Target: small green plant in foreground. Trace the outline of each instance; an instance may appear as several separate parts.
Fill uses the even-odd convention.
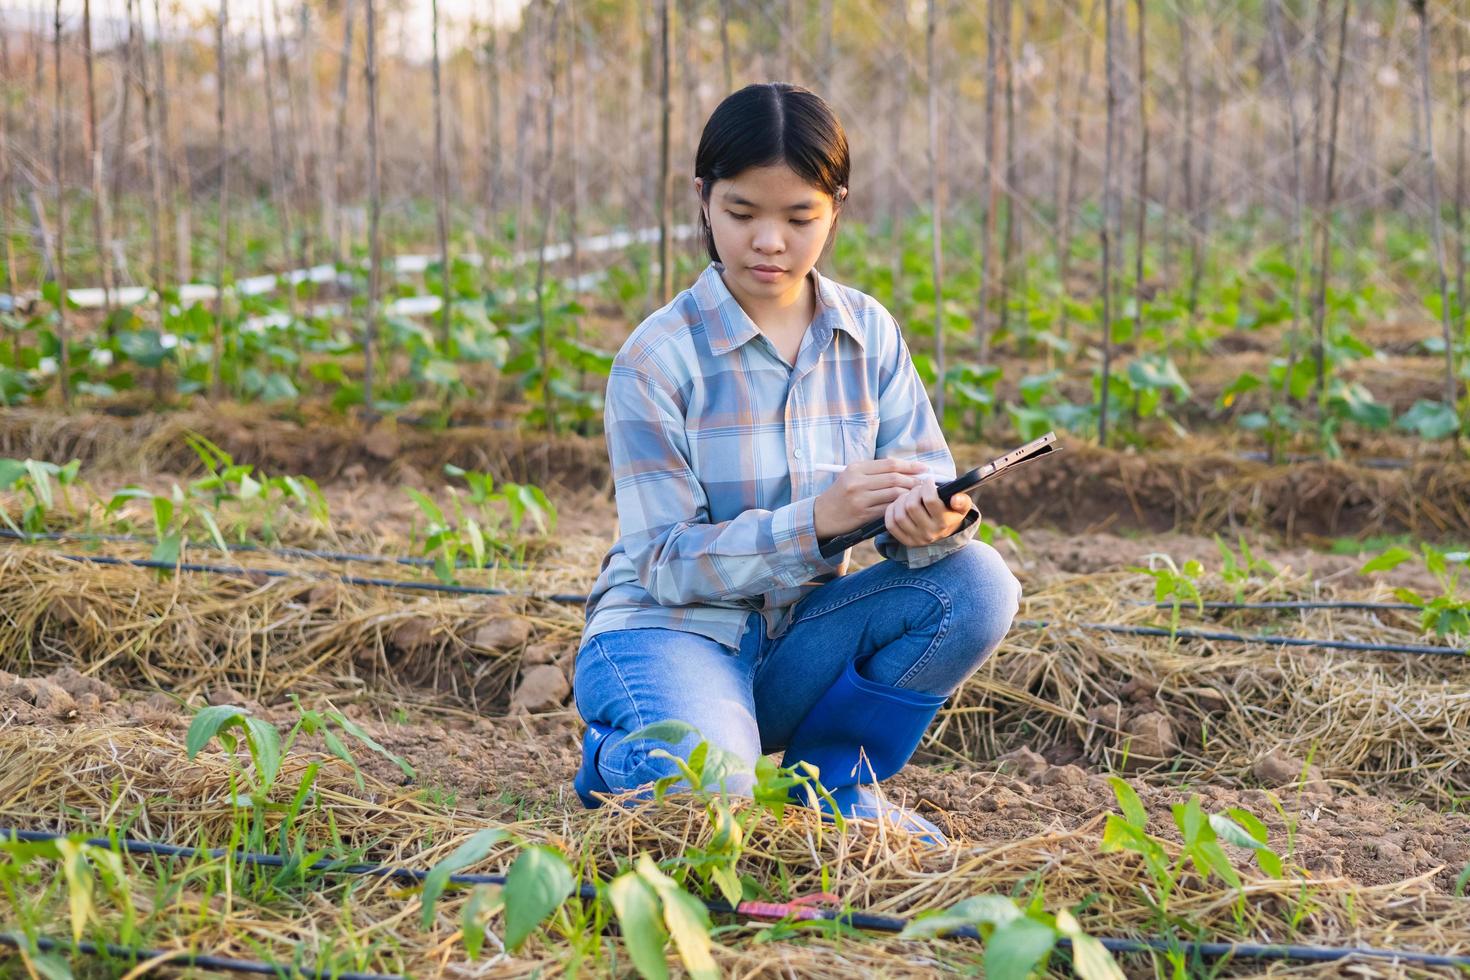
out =
[[[1182,603],[1187,602],[1194,604],[1199,612],[1203,612],[1203,602],[1198,582],[1204,571],[1202,564],[1196,560],[1187,560],[1181,568],[1167,555],[1149,555],[1150,564],[1148,568],[1133,566],[1126,570],[1151,576],[1155,582],[1155,602],[1169,601],[1171,605],[1170,636],[1177,634]],[[1155,560],[1162,562],[1163,567],[1155,567]]]
[[[532,485],[505,482],[497,490],[491,475],[446,464],[444,470],[447,476],[464,479],[469,488],[468,497],[475,513],[467,513],[458,488],[448,487],[453,507],[453,519],[429,496],[412,488],[405,488],[405,492],[413,499],[426,521],[421,542],[414,534],[417,549],[424,557],[433,559],[436,576],[447,585],[456,583],[455,573],[463,558],[471,568],[486,568],[493,551],[508,550],[508,539],[528,521],[542,534],[555,530],[556,509],[541,489]]]
[[[1224,842],[1251,849],[1261,871],[1275,879],[1283,876],[1284,868],[1280,856],[1268,846],[1266,826],[1257,817],[1240,808],[1231,808],[1224,814],[1204,814],[1197,794],[1184,804],[1173,804],[1172,815],[1184,842],[1177,858],[1171,859],[1163,841],[1147,833],[1147,812],[1132,786],[1118,777],[1108,778],[1123,813],[1107,815],[1101,846],[1103,852],[1130,851],[1141,855],[1154,887],[1153,891],[1141,887],[1145,899],[1161,919],[1168,921],[1168,906],[1186,865],[1191,865],[1201,880],[1216,876],[1237,892],[1237,916],[1243,911],[1242,881],[1220,843]]]
[[[1052,916],[1041,908],[1039,894],[1024,910],[1011,899],[997,895],[982,895],[963,900],[950,908],[921,914],[908,924],[900,935],[902,939],[931,938],[962,927],[973,926],[980,930],[984,943],[983,969],[990,980],[1026,980],[1035,973],[1046,973],[1048,960],[1060,940],[1070,941],[1073,971],[1084,980],[1122,980],[1124,974],[1107,949],[1095,938],[1087,935],[1071,912],[1063,909]]]
[[[73,508],[68,490],[75,483],[81,462],[75,459],[63,466],[48,462],[29,458],[25,460],[0,459],[0,491],[11,490],[22,493],[28,502],[17,523],[6,508],[0,502],[0,521],[17,534],[34,534],[46,531],[47,517],[56,508],[56,494],[52,487],[53,480],[60,489],[62,501],[69,513]]]
[[[1444,552],[1427,543],[1420,545],[1420,555],[1426,568],[1436,579],[1441,587],[1439,595],[1424,596],[1408,588],[1394,588],[1394,595],[1402,601],[1420,608],[1422,630],[1443,637],[1470,638],[1470,601],[1457,595],[1460,574],[1470,566],[1470,552]],[[1414,554],[1404,547],[1394,546],[1364,564],[1359,572],[1365,575],[1392,569],[1415,558]]]

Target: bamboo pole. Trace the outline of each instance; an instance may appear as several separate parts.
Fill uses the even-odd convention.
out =
[[[64,131],[63,121],[65,110],[62,55],[62,0],[55,0],[53,24],[54,93],[53,112],[53,177],[55,188],[57,217],[55,275],[57,290],[58,377],[63,407],[69,409],[71,405],[68,320],[65,241],[66,237],[66,221],[64,183],[65,174]]]
[[[672,242],[672,221],[671,100],[671,78],[673,43],[673,0],[659,0],[660,78],[659,176],[658,189],[659,259],[660,266],[658,284],[660,304],[668,304],[672,298],[673,255]]]
[[[290,208],[301,210],[301,216],[293,215],[293,231],[286,236],[293,241],[297,265],[303,268],[309,265],[310,202],[306,198],[306,177],[310,152],[314,149],[314,139],[309,131],[304,135],[297,116],[295,88],[291,65],[293,59],[287,55],[286,35],[280,11],[279,0],[270,0],[272,24],[276,40],[276,60],[281,82],[286,94],[286,145],[289,149],[290,170],[286,188],[286,199]],[[310,75],[311,65],[309,47],[306,43],[306,25],[303,20],[301,49],[297,53]],[[289,287],[294,305],[296,289]]]
[[[487,185],[485,191],[486,207],[492,219],[490,223],[498,232],[500,195],[503,178],[503,144],[501,140],[502,107],[501,64],[503,56],[499,27],[492,22],[489,58],[490,87],[489,162],[485,177]]]
[[[986,15],[985,94],[983,104],[983,153],[981,182],[985,198],[980,255],[980,270],[976,318],[978,353],[981,361],[988,360],[992,334],[990,307],[993,279],[995,274],[993,254],[998,196],[995,153],[997,139],[996,94],[998,83],[999,6],[1002,0],[986,0]]]
[[[1014,78],[1016,64],[1013,34],[1015,17],[1011,0],[1003,0],[1001,20],[1004,58],[1005,150],[1003,191],[1005,202],[1005,231],[1002,240],[1002,255],[1000,265],[999,325],[1002,336],[1009,336],[1010,321],[1011,289],[1021,248],[1021,229],[1017,211],[1017,193],[1018,175],[1016,149],[1016,96]]]
[[[162,325],[165,286],[162,231],[164,222],[162,148],[157,117],[158,103],[148,57],[141,47],[140,39],[138,78],[143,102],[143,122],[148,150],[147,163],[149,186],[150,277],[156,300],[160,326]],[[140,3],[137,8],[138,19],[141,25],[144,14]]]
[[[7,95],[0,113],[0,231],[4,237],[4,254],[6,269],[6,290],[12,297],[17,294],[17,282],[13,227],[14,166],[10,148],[15,129],[10,100]],[[0,33],[0,75],[8,86],[11,78],[10,37],[9,31]],[[15,331],[13,338],[14,360],[18,365],[21,346],[21,331]]]
[[[309,263],[316,261],[323,241],[331,241],[331,183],[326,179],[316,66],[317,36],[310,15],[311,5],[303,0],[298,11],[302,43],[302,63],[304,79],[305,121],[309,167],[303,170],[302,181],[315,184],[318,211],[310,240],[304,240],[303,247],[307,254]]]
[[[1063,294],[1069,294],[1068,284],[1072,255],[1072,228],[1074,220],[1077,178],[1080,163],[1082,108],[1090,80],[1091,58],[1094,42],[1095,23],[1101,0],[1092,0],[1089,6],[1083,49],[1082,68],[1078,75],[1071,119],[1071,144],[1067,164],[1064,201],[1059,221],[1059,242],[1058,273]],[[1061,337],[1066,342],[1070,336],[1070,319],[1064,312],[1061,324]]]
[[[229,243],[228,199],[230,167],[226,142],[228,75],[225,42],[228,25],[228,0],[220,0],[216,34],[216,150],[218,162],[217,228],[217,247],[215,259],[216,311],[211,356],[211,385],[214,398],[218,400],[223,395],[222,358],[224,341],[225,299],[225,276]]]
[[[121,70],[121,100],[117,115],[117,125],[115,130],[110,164],[111,184],[108,200],[120,211],[122,198],[122,179],[124,175],[128,144],[128,135],[131,112],[131,97],[133,76],[134,50],[138,42],[132,13],[134,0],[125,0],[125,11],[127,22],[127,30]]]
[[[1336,148],[1342,74],[1345,62],[1348,17],[1351,0],[1342,0],[1339,28],[1338,48],[1331,93],[1331,105],[1327,143],[1322,206],[1318,214],[1319,242],[1320,246],[1314,307],[1317,418],[1322,419],[1326,392],[1325,330],[1326,308],[1326,287],[1330,269],[1331,250],[1330,246],[1331,216],[1335,193]]]
[[[903,278],[903,233],[907,201],[904,192],[903,164],[904,124],[910,93],[909,25],[907,7],[902,4],[893,4],[892,9],[895,17],[894,44],[896,62],[890,114],[890,165],[888,187],[888,200],[892,294],[895,298],[899,297]]]
[[[370,423],[376,420],[374,388],[381,268],[380,214],[381,206],[381,176],[379,152],[378,74],[375,0],[363,0],[366,38],[365,77],[367,104],[367,125],[369,202],[369,282],[363,344],[364,352],[364,416]]]
[[[260,29],[260,48],[271,161],[272,165],[271,178],[272,195],[279,215],[283,237],[283,265],[289,265],[294,243],[292,207],[286,182],[277,114],[275,76],[268,37],[265,0],[257,0]],[[287,283],[286,288],[288,308],[294,318],[297,311],[296,289]],[[290,101],[289,88],[286,99]]]
[[[331,185],[331,212],[328,217],[334,262],[340,267],[345,260],[347,251],[347,230],[341,207],[346,163],[346,139],[349,103],[349,87],[354,41],[354,16],[355,0],[344,0],[342,9],[343,27],[343,38],[335,100],[336,117],[335,124],[333,170]]]
[[[1104,202],[1101,226],[1103,314],[1102,323],[1102,358],[1098,436],[1101,447],[1107,445],[1112,343],[1113,288],[1112,265],[1113,237],[1113,215],[1117,203],[1114,176],[1116,149],[1117,112],[1116,17],[1113,0],[1103,0],[1105,25],[1106,127],[1103,185]]]
[[[434,179],[437,229],[441,272],[441,300],[439,342],[442,349],[447,352],[450,339],[452,306],[451,274],[448,238],[448,193],[444,141],[441,66],[439,0],[431,0],[431,62],[434,135]]]
[[[940,197],[938,92],[936,41],[938,16],[936,0],[928,0],[926,20],[926,65],[928,133],[928,157],[930,184],[932,281],[934,297],[935,366],[936,372],[935,411],[942,424],[945,411],[945,389],[946,371],[944,325],[944,307],[942,299],[943,270],[942,263],[942,234]]]
[[[165,153],[170,157],[176,190],[173,196],[176,203],[174,218],[175,267],[172,276],[181,281],[189,279],[192,273],[192,175],[186,152],[181,149],[182,138],[176,143],[172,137],[168,102],[167,65],[162,45],[163,25],[160,0],[153,0],[155,23],[154,45],[159,121],[159,133]]]
[[[1137,80],[1136,84],[1137,116],[1139,131],[1137,181],[1136,187],[1137,203],[1135,234],[1135,269],[1134,294],[1135,310],[1134,337],[1135,349],[1140,342],[1143,330],[1143,311],[1145,296],[1145,267],[1149,139],[1147,104],[1146,19],[1145,0],[1135,0],[1137,21]]]
[[[1282,78],[1283,96],[1287,110],[1291,148],[1292,210],[1291,226],[1293,279],[1292,284],[1292,317],[1288,338],[1288,356],[1286,370],[1279,393],[1272,387],[1270,394],[1272,408],[1287,402],[1290,383],[1300,353],[1304,274],[1310,263],[1310,252],[1304,220],[1306,186],[1302,166],[1302,129],[1296,108],[1296,89],[1282,33],[1281,23],[1280,0],[1268,0],[1267,15],[1272,41]],[[1270,413],[1272,437],[1269,442],[1270,462],[1276,462],[1279,440],[1273,436],[1276,431],[1275,411]]]
[[[1456,296],[1460,327],[1462,334],[1470,320],[1467,316],[1466,289],[1467,273],[1464,210],[1466,141],[1465,136],[1466,90],[1466,73],[1464,43],[1467,27],[1462,23],[1455,23],[1453,27],[1455,38],[1455,130],[1456,134],[1455,185],[1453,208],[1456,249]]]
[[[1454,371],[1454,340],[1451,324],[1452,315],[1446,267],[1439,200],[1437,168],[1433,138],[1429,51],[1429,23],[1425,0],[1410,0],[1419,22],[1418,55],[1423,122],[1422,127],[1423,146],[1422,151],[1426,168],[1428,199],[1438,287],[1441,299],[1441,320],[1444,349],[1445,384],[1444,395],[1445,404],[1453,411],[1457,407],[1457,384]]]
[[[555,56],[555,40],[562,7],[562,0],[557,0],[553,7],[547,31],[546,49],[548,53],[549,92],[546,104],[545,148],[541,170],[545,184],[543,195],[542,218],[537,253],[537,265],[535,287],[538,321],[538,334],[544,421],[547,431],[554,436],[558,430],[551,379],[550,330],[545,307],[546,252],[552,220],[555,182],[552,171],[555,159],[555,117],[557,86],[557,64]],[[670,0],[663,0],[666,18]]]
[[[91,165],[92,211],[92,222],[94,241],[104,299],[104,309],[110,312],[112,305],[112,289],[111,264],[108,260],[107,235],[107,203],[103,182],[104,161],[97,123],[94,54],[91,29],[91,0],[83,0],[83,14],[82,31],[85,76],[86,122],[85,130],[86,150]],[[107,326],[108,337],[113,333],[110,319]]]

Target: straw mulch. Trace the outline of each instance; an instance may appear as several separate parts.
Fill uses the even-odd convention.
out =
[[[1039,886],[1050,910],[1087,903],[1083,924],[1094,934],[1149,935],[1156,927],[1139,891],[1149,880],[1132,854],[1099,854],[1101,820],[1018,839],[978,840],[928,852],[904,836],[856,829],[844,835],[819,827],[808,812],[792,809],[782,823],[765,814],[750,829],[738,868],[780,896],[804,895],[827,888],[859,910],[906,915],[982,893],[1029,895]],[[71,730],[15,726],[0,732],[0,823],[86,831],[127,817],[131,836],[193,844],[226,842],[233,818],[228,802],[231,762],[215,745],[186,762],[179,734],[113,726]],[[202,948],[233,955],[258,956],[258,944],[285,960],[298,942],[311,949],[344,944],[343,934],[381,944],[372,968],[420,976],[561,975],[568,965],[568,945],[554,934],[539,935],[515,958],[491,950],[489,962],[466,964],[456,935],[463,896],[447,895],[427,933],[418,928],[420,908],[413,890],[391,882],[358,879],[349,899],[338,885],[312,889],[301,902],[253,905],[242,887],[232,903],[201,919],[188,891],[150,913],[161,934],[189,935]],[[1231,854],[1247,881],[1242,918],[1236,920],[1235,897],[1213,880],[1184,875],[1170,911],[1200,929],[1203,937],[1343,945],[1365,944],[1464,953],[1470,950],[1470,901],[1450,898],[1421,878],[1371,887],[1293,867],[1286,881],[1270,881],[1247,870],[1248,855]],[[474,810],[447,811],[370,775],[360,791],[342,763],[328,759],[318,776],[316,801],[292,825],[310,843],[328,844],[332,834],[386,863],[428,868],[489,820]],[[979,951],[972,943],[939,941],[908,943],[889,938],[836,939],[809,932],[796,941],[761,942],[755,926],[721,935],[715,956],[723,971],[829,977],[864,975],[916,976],[974,965]],[[638,852],[665,859],[688,854],[710,841],[713,831],[701,808],[686,797],[662,805],[557,814],[511,826],[517,835],[561,848],[587,878],[605,878]],[[1162,837],[1167,794],[1144,787],[1141,792]],[[280,785],[292,788],[313,752],[305,748],[289,757]],[[471,871],[504,870],[510,852],[505,846]],[[150,872],[139,868],[129,876],[139,897],[151,896]],[[1424,975],[1424,970],[1381,965],[1374,975]],[[592,972],[605,972],[615,939],[602,937],[603,963]]]
[[[930,761],[984,762],[1025,747],[1051,760],[1255,785],[1257,763],[1275,752],[1337,786],[1392,791],[1444,805],[1470,792],[1470,658],[1330,651],[1112,635],[1079,629],[1079,622],[1167,623],[1167,613],[1118,601],[1119,596],[1148,595],[1148,583],[1129,573],[1109,573],[1039,582],[1024,601],[1021,617],[1054,623],[1043,630],[1021,626],[953,699],[922,751]],[[223,685],[268,704],[293,691],[375,691],[417,696],[432,689],[446,706],[504,714],[521,677],[536,664],[556,664],[569,679],[582,616],[580,608],[523,598],[430,596],[322,582],[201,574],[176,575],[68,562],[38,549],[3,548],[0,556],[0,669],[29,676],[68,666],[123,687],[163,688],[188,696]],[[1190,612],[1181,625],[1373,642],[1424,642],[1411,614],[1324,611],[1300,614],[1241,613],[1203,624]],[[586,556],[572,549],[533,571],[496,573],[497,586],[580,592],[587,585]],[[1254,586],[1250,599],[1311,595],[1312,582],[1287,577]],[[341,568],[249,557],[251,565],[337,574]],[[1358,589],[1356,598],[1385,598],[1378,591]]]

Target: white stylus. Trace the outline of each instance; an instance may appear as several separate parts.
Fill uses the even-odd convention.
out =
[[[846,464],[824,463],[814,463],[811,468],[820,472],[840,473],[846,469]],[[926,476],[938,483],[949,479],[941,474],[932,471],[927,471],[915,475]]]

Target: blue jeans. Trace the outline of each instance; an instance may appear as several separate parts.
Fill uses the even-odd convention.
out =
[[[613,728],[598,753],[598,769],[613,791],[621,792],[678,772],[670,760],[649,755],[652,750],[671,746],[647,740],[628,740],[626,736],[653,722],[678,719],[696,728],[706,740],[740,758],[752,772],[758,756],[785,748],[795,728],[853,659],[861,675],[880,684],[936,695],[949,695],[998,647],[1018,609],[1020,586],[997,551],[982,542],[973,543],[921,570],[888,560],[824,584],[798,601],[784,635],[772,641],[758,612],[750,613],[738,651],[696,633],[656,627],[613,631],[587,638],[577,655],[574,685],[575,703],[583,719]],[[695,742],[691,739],[673,751],[686,757]]]

